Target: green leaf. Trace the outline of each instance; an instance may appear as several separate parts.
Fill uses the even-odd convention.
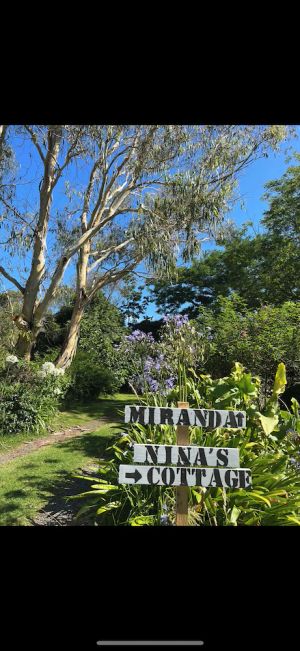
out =
[[[266,435],[270,435],[274,430],[278,423],[278,415],[269,416],[265,416],[261,414],[258,412],[259,418],[261,422],[262,427]]]
[[[197,502],[199,503],[201,502],[201,498],[202,498],[201,494],[195,490],[192,490],[192,493],[195,497]]]
[[[293,522],[298,525],[300,525],[300,519],[294,516],[287,516],[287,519],[292,522]]]
[[[284,392],[285,388],[286,383],[287,385],[285,364],[281,362],[278,366],[275,378],[272,395],[273,397],[277,398],[279,394]]]
[[[241,509],[239,509],[235,506],[234,506],[231,511],[230,520],[231,523],[235,525],[237,525],[237,520],[241,512]]]
[[[97,515],[99,515],[102,513],[104,513],[116,508],[117,508],[120,506],[120,502],[112,502],[106,506],[100,507],[97,511]]]
[[[240,380],[236,383],[238,388],[246,395],[255,395],[257,392],[257,387],[252,383],[251,378],[251,374],[244,374]]]
[[[271,507],[271,504],[269,500],[265,497],[261,495],[260,494],[253,491],[252,490],[250,496],[253,497],[255,497],[260,500],[264,502],[270,507]]]

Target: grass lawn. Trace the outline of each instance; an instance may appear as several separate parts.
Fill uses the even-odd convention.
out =
[[[115,394],[114,396],[100,395],[99,398],[84,404],[80,403],[74,403],[64,407],[55,418],[51,424],[51,430],[56,431],[78,425],[82,425],[91,420],[98,419],[105,417],[112,417],[122,420],[122,416],[118,416],[117,411],[123,408],[126,402],[136,402],[136,397],[131,394]],[[24,443],[29,442],[44,436],[48,436],[49,430],[38,434],[32,433],[28,434],[0,435],[0,455],[6,453]]]
[[[109,418],[110,422],[100,427],[96,432],[86,433],[57,444],[46,446],[32,453],[9,462],[4,465],[0,466],[0,526],[7,525],[28,525],[32,524],[31,520],[37,513],[41,509],[57,496],[62,496],[67,492],[72,495],[72,482],[76,484],[70,474],[79,469],[95,463],[103,454],[111,436],[116,432],[122,429],[123,418],[119,411],[124,409],[125,404],[135,400],[135,396],[124,394],[116,394],[115,396],[102,398],[83,405],[74,405],[67,411],[61,412],[57,420],[55,428],[82,424],[105,416]],[[19,443],[29,439],[23,438]],[[79,492],[75,488],[73,493]]]

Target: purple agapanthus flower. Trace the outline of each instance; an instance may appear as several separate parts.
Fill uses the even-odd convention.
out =
[[[165,380],[165,385],[167,389],[172,389],[174,386],[175,382],[175,378],[174,377],[170,377]]]
[[[180,328],[181,327],[189,322],[189,318],[187,315],[177,314],[179,315],[175,315],[167,316],[163,317],[163,321],[166,323],[172,323],[176,328]]]
[[[158,381],[152,378],[149,381],[149,387],[152,392],[156,392],[158,389],[159,385]]]

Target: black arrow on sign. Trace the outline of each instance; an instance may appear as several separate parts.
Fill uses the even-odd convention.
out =
[[[125,473],[125,477],[129,478],[133,478],[135,480],[135,484],[142,476],[142,474],[137,469],[132,473]]]

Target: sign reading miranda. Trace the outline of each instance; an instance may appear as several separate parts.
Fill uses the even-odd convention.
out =
[[[220,427],[233,428],[244,428],[246,425],[246,413],[241,411],[225,410],[192,409],[182,408],[169,408],[138,406],[125,406],[125,422],[130,423],[137,423],[154,425],[189,426],[193,427],[196,426],[212,428]]]

